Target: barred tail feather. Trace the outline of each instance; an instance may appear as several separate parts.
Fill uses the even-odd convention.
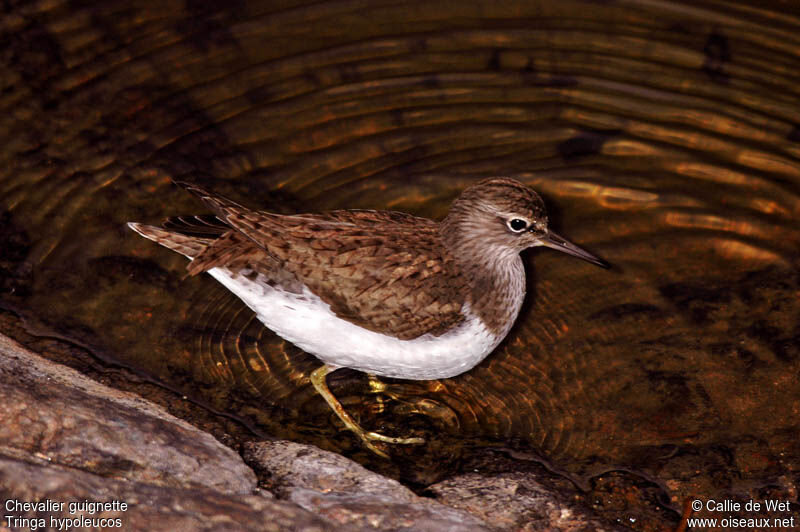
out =
[[[166,230],[162,228],[133,222],[128,222],[128,227],[142,236],[172,250],[192,259],[196,256],[212,243],[214,239],[210,239],[188,236]]]

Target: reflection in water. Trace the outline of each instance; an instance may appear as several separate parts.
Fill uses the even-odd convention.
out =
[[[263,328],[247,309],[208,277],[184,279],[184,259],[142,242],[123,227],[126,220],[158,221],[173,212],[200,213],[204,209],[169,183],[170,176],[197,179],[251,207],[287,212],[348,208],[388,208],[439,219],[459,191],[485,175],[509,174],[544,194],[555,229],[616,265],[609,273],[541,249],[525,255],[532,286],[517,325],[497,352],[469,374],[447,381],[378,383],[354,372],[331,380],[332,387],[367,426],[388,432],[411,426],[433,443],[418,453],[459,454],[454,442],[490,440],[531,447],[578,476],[618,466],[648,473],[681,497],[779,481],[798,472],[800,264],[800,131],[797,87],[800,17],[783,3],[681,2],[474,2],[454,18],[450,2],[399,4],[352,0],[299,5],[250,2],[229,9],[199,2],[161,2],[157,10],[121,2],[32,4],[3,19],[0,205],[2,301],[36,322],[92,346],[99,355],[140,370],[219,409],[235,413],[274,435],[327,431],[329,448],[352,451],[349,437],[332,438],[337,426],[307,382],[315,361]]]

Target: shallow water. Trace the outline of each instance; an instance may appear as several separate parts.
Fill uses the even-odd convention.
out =
[[[786,487],[800,470],[800,381],[800,90],[800,8],[787,2],[644,1],[474,2],[455,11],[450,2],[238,2],[225,9],[211,2],[83,3],[55,1],[20,5],[3,16],[0,28],[5,44],[0,63],[0,225],[0,302],[25,316],[32,328],[88,345],[102,358],[128,366],[271,434],[298,437],[351,453],[358,447],[339,427],[306,380],[316,361],[262,328],[247,309],[207,276],[184,279],[185,259],[133,235],[123,224],[132,220],[154,223],[169,215],[206,212],[198,202],[169,182],[174,177],[199,181],[252,207],[290,213],[340,208],[390,208],[439,219],[462,188],[487,175],[508,175],[528,183],[544,195],[555,230],[615,265],[610,272],[546,249],[525,253],[530,293],[518,323],[502,346],[478,368],[456,379],[426,383],[390,381],[384,386],[350,371],[330,379],[338,396],[371,427],[426,433],[427,448],[399,449],[397,460],[444,464],[472,440],[535,450],[558,467],[581,478],[612,468],[631,469],[659,482],[676,499],[767,486]]]

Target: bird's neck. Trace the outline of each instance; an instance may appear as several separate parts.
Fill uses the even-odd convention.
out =
[[[476,314],[492,333],[500,338],[506,335],[516,319],[525,295],[525,273],[523,264],[518,252],[479,237],[474,237],[443,222],[440,227],[440,232],[443,242],[457,262],[470,287],[469,302],[471,311]]]

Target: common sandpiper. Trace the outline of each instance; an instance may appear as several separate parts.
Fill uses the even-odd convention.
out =
[[[514,179],[498,177],[481,181],[464,190],[440,222],[400,212],[368,210],[340,210],[317,214],[280,215],[251,209],[189,182],[175,182],[200,197],[216,216],[168,218],[163,227],[128,223],[135,232],[191,259],[187,267],[191,275],[207,272],[242,300],[270,330],[319,359],[323,365],[310,374],[311,383],[349,429],[372,451],[387,456],[374,442],[397,444],[423,444],[422,438],[391,437],[364,429],[349,415],[327,386],[326,375],[340,368],[349,368],[380,376],[416,380],[447,379],[471,370],[493,351],[508,333],[520,312],[527,284],[520,252],[529,247],[547,246],[608,269],[610,265],[551,231],[543,201],[534,190]]]

